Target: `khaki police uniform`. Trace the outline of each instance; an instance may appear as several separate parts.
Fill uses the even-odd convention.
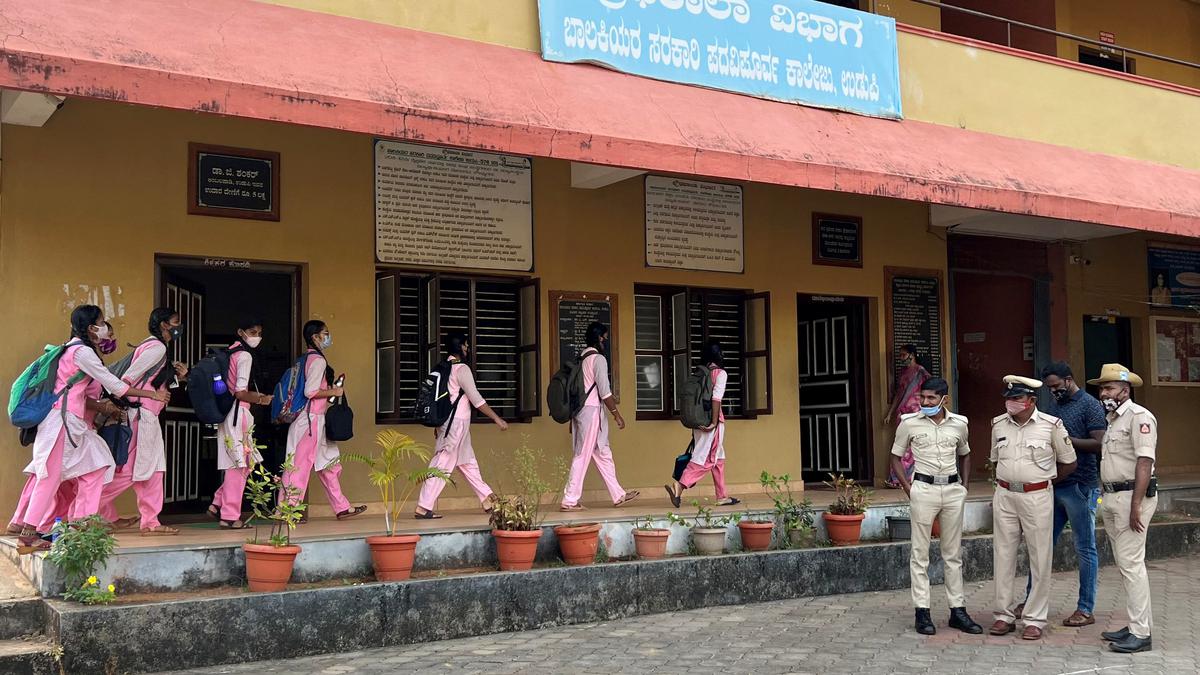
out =
[[[995,620],[1012,624],[1017,622],[1014,613],[1014,578],[1016,574],[1017,550],[1023,531],[1028,550],[1032,583],[1022,616],[1025,625],[1045,629],[1048,614],[1053,546],[1052,541],[1054,503],[1051,481],[1057,476],[1057,465],[1076,462],[1076,455],[1062,421],[1035,409],[1026,424],[1020,424],[1007,413],[992,419],[992,446],[990,458],[994,465],[997,481],[993,501],[994,534]]]
[[[1105,531],[1110,542],[1116,563],[1121,572],[1126,597],[1130,632],[1139,639],[1151,636],[1152,617],[1148,577],[1144,561],[1146,533],[1157,506],[1157,497],[1143,497],[1140,509],[1140,521],[1146,529],[1139,533],[1131,529],[1129,522],[1131,503],[1135,493],[1130,489],[1110,490],[1135,479],[1137,460],[1143,457],[1155,460],[1157,437],[1157,420],[1149,410],[1127,399],[1115,412],[1108,414],[1109,427],[1104,437],[1100,469],[1102,491],[1101,511]]]
[[[903,457],[907,448],[911,447],[916,474],[934,478],[933,484],[914,478],[910,494],[911,532],[910,570],[912,599],[915,608],[930,608],[930,586],[928,572],[931,531],[935,518],[941,521],[940,549],[944,563],[945,587],[950,608],[964,607],[961,542],[964,507],[967,489],[958,474],[957,457],[971,454],[968,442],[968,421],[966,417],[947,411],[941,424],[919,412],[902,415],[891,453]],[[948,482],[949,477],[958,477],[957,482]]]

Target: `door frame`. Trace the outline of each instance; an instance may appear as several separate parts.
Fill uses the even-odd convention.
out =
[[[862,313],[862,349],[859,357],[865,371],[861,384],[864,400],[861,424],[866,428],[863,434],[864,449],[861,454],[864,459],[864,465],[861,472],[865,477],[854,481],[859,484],[873,485],[876,462],[874,445],[875,433],[873,409],[875,407],[871,353],[871,342],[874,324],[871,309],[872,298],[864,296],[856,296],[826,293],[816,293],[798,292],[796,296],[796,315],[794,319],[797,329],[801,318],[801,309],[807,304],[857,305]],[[802,414],[799,393],[799,377],[797,371],[797,422]],[[797,331],[796,339],[797,370],[800,362],[800,337]],[[822,486],[823,481],[803,481],[806,488]],[[803,455],[801,451],[800,460],[801,476],[803,476]],[[822,303],[821,298],[830,299]]]

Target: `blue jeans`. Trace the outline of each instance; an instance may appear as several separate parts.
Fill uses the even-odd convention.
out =
[[[1071,525],[1078,561],[1080,587],[1077,610],[1091,615],[1094,609],[1098,572],[1098,557],[1095,534],[1095,515],[1100,494],[1099,488],[1087,488],[1077,482],[1062,486],[1054,486],[1054,506],[1053,541],[1056,545],[1067,521]],[[1032,580],[1027,582],[1026,594],[1028,595]]]

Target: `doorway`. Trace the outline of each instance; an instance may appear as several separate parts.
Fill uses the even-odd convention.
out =
[[[830,473],[840,473],[849,478],[862,481],[871,481],[873,469],[867,384],[871,380],[867,350],[867,298],[807,295],[801,294],[797,300],[800,421],[800,446],[803,482],[825,481]]]
[[[172,344],[172,359],[192,366],[213,349],[227,347],[235,340],[238,323],[251,316],[263,324],[263,343],[258,347],[249,387],[268,394],[296,357],[299,331],[301,270],[298,265],[206,258],[180,258],[160,256],[156,258],[158,286],[157,305],[176,308],[184,325],[184,334]],[[216,426],[202,425],[195,416],[185,387],[173,388],[171,401],[161,416],[167,463],[164,497],[164,514],[190,514],[204,512],[221,479],[217,464]],[[255,441],[266,447],[261,451],[268,469],[277,470],[283,460],[287,429],[271,426],[267,409],[254,407]]]
[[[1084,373],[1076,372],[1076,381],[1082,385],[1087,379],[1098,376],[1104,363],[1119,363],[1132,368],[1131,324],[1128,318],[1104,315],[1090,315],[1084,317]],[[1092,385],[1085,385],[1089,394],[1098,397],[1099,387]]]

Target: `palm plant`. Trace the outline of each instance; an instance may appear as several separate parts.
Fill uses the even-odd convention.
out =
[[[387,536],[393,536],[405,505],[419,485],[432,478],[438,478],[454,484],[450,474],[440,469],[426,466],[431,456],[428,447],[405,434],[392,430],[383,430],[376,435],[376,443],[380,449],[376,455],[370,456],[354,453],[343,453],[342,458],[366,465],[369,470],[369,480],[379,491],[385,510],[385,524]],[[396,482],[402,478],[407,486],[403,491],[397,488]],[[405,468],[415,460],[423,465],[414,469]]]

